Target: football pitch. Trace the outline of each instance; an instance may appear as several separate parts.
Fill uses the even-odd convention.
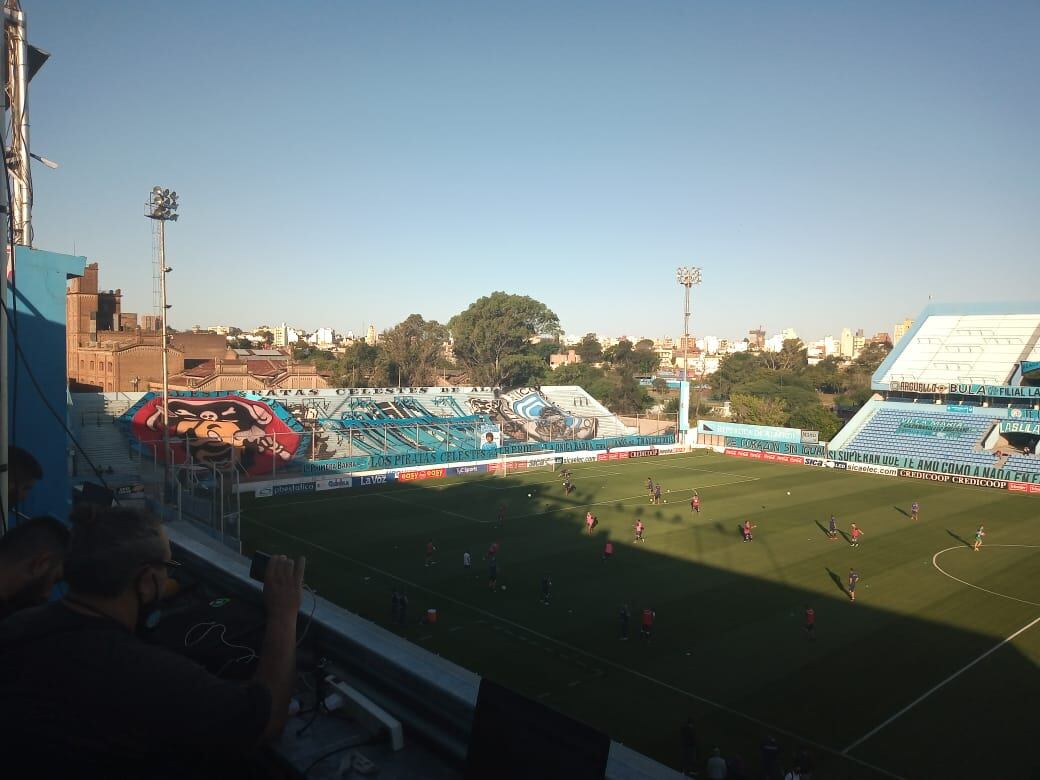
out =
[[[391,484],[342,492],[242,501],[245,548],[308,556],[308,580],[323,596],[453,661],[605,731],[614,738],[671,766],[680,766],[679,728],[691,716],[699,736],[700,770],[712,747],[742,757],[749,776],[761,776],[759,746],[768,734],[780,743],[784,765],[799,746],[810,750],[818,778],[1033,777],[1039,766],[1036,706],[1040,699],[1040,499],[993,490],[741,460],[699,451],[685,455],[570,465],[576,490],[565,497],[559,474],[546,470]],[[409,593],[408,626],[391,625],[391,593],[396,588]],[[497,589],[489,589],[485,552],[494,541],[499,544]],[[640,638],[640,613],[645,606],[657,612],[651,640]],[[664,504],[649,505],[646,478],[662,483]],[[853,604],[846,587],[852,566],[861,575]],[[627,642],[621,639],[620,605],[630,608]],[[816,613],[815,638],[804,630],[807,606]],[[980,523],[987,533],[981,552],[970,549]],[[852,522],[864,531],[859,548],[847,540]],[[429,540],[437,546],[436,565],[423,565]],[[738,527],[750,519],[755,541],[745,543]],[[436,626],[419,624],[427,608],[438,609]],[[552,579],[551,604],[542,602],[542,579]],[[633,524],[645,522],[645,543],[634,542]],[[590,536],[583,521],[590,510],[600,521]],[[840,535],[830,541],[826,528],[833,512]],[[690,510],[694,490],[703,501],[699,515]],[[913,501],[921,503],[920,520],[908,518]],[[609,561],[601,555],[608,537],[615,545]],[[472,570],[462,568],[466,550],[474,557]]]

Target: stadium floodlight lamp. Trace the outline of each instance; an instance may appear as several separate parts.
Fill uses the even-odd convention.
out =
[[[677,282],[681,285],[688,287],[701,284],[702,280],[702,269],[698,267],[678,267],[676,274]]]

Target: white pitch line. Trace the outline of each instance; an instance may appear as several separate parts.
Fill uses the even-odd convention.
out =
[[[904,714],[950,682],[1023,633],[1040,622],[1040,615],[1030,622],[961,668],[933,687],[869,732],[852,743],[841,751],[841,755],[846,756],[852,750],[879,732]]]
[[[969,587],[1003,598],[1032,606],[1036,606],[1040,607],[1040,603],[1029,601],[990,590],[968,582],[948,573],[938,565],[937,560],[941,554],[957,549],[969,549],[961,545],[957,545],[940,551],[933,555],[932,562],[933,567],[941,573],[949,578]],[[984,545],[990,547],[1036,548],[1040,548],[1040,545],[996,544]]]
[[[323,552],[407,585],[413,589],[426,592],[448,602],[456,604],[496,622],[505,624],[580,655],[593,659],[603,666],[612,668],[649,682],[763,728],[768,732],[779,734],[820,751],[843,758],[894,780],[905,780],[901,776],[838,750],[723,704],[683,689],[622,664],[602,657],[476,606],[434,590],[327,547],[266,524],[253,521],[256,525]],[[491,625],[494,630],[501,630],[501,626]]]

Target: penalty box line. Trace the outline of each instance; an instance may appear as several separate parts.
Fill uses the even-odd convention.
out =
[[[855,741],[841,751],[841,755],[848,757],[848,753],[872,737],[920,703],[999,649],[1030,629],[1040,621],[1039,616],[1013,633],[940,682],[866,734]]]
[[[335,557],[446,601],[455,604],[487,618],[507,625],[603,665],[653,684],[760,727],[771,733],[779,734],[797,742],[864,767],[893,780],[905,780],[901,776],[846,753],[802,736],[782,727],[767,722],[729,706],[686,690],[622,664],[600,656],[461,600],[445,594],[307,539],[300,537],[278,528],[254,521],[256,525]]]

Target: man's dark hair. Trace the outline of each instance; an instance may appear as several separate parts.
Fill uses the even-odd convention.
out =
[[[68,528],[55,518],[48,516],[40,516],[21,522],[9,530],[0,540],[0,560],[9,562],[26,560],[41,552],[49,552],[64,556],[71,536]]]
[[[168,554],[161,536],[161,521],[152,514],[124,507],[103,508],[88,504],[80,504],[70,516],[73,527],[69,546],[64,563],[64,576],[73,591],[101,597],[116,597],[133,584],[135,578],[142,566],[163,561]]]
[[[9,471],[9,478],[13,481],[20,483],[28,481],[36,482],[43,478],[43,469],[37,459],[29,452],[17,446],[9,446],[7,456]]]

